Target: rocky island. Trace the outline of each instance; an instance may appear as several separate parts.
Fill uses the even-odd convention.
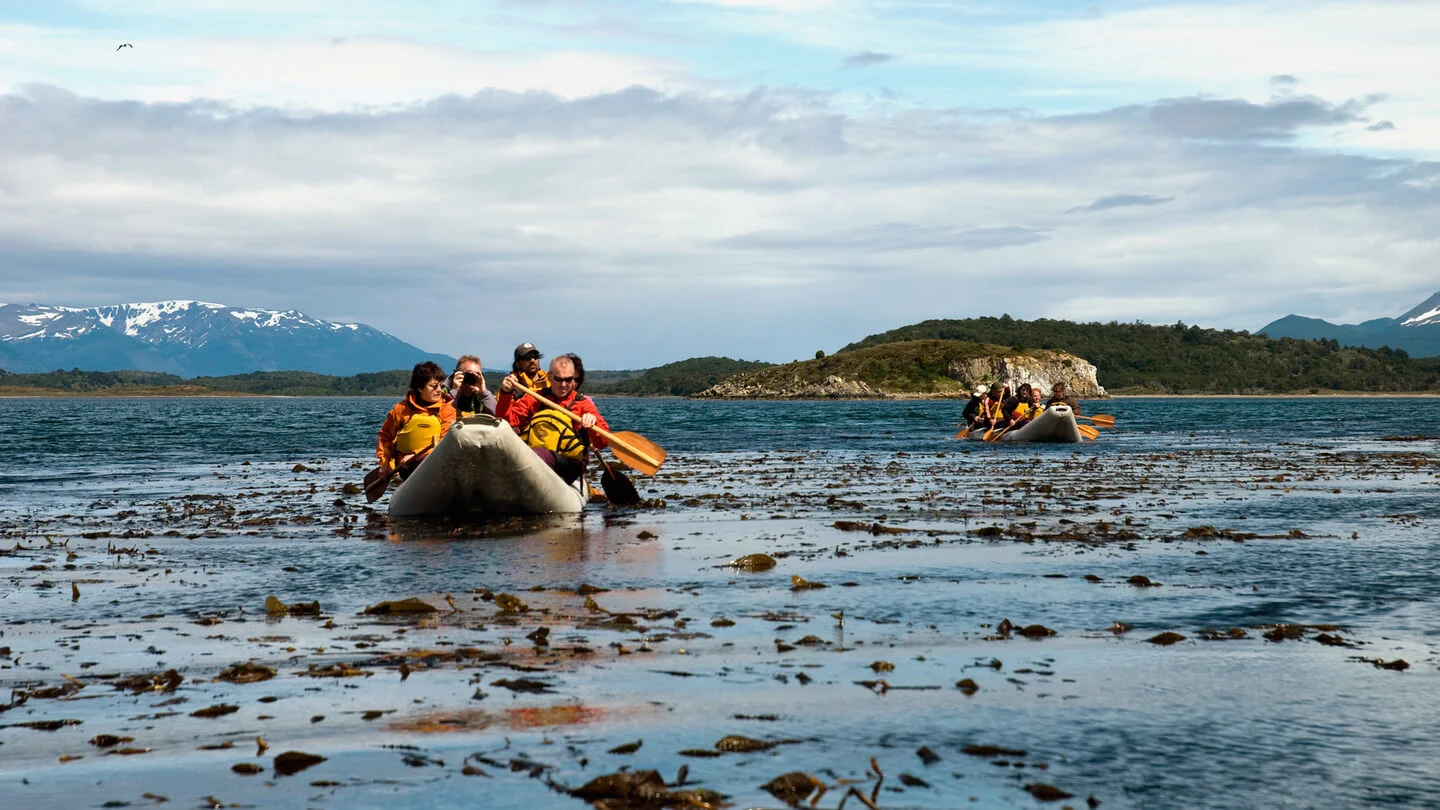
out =
[[[1038,349],[1024,350],[966,341],[919,340],[890,343],[739,373],[693,395],[697,399],[881,399],[952,398],[964,395],[978,386],[996,382],[1038,385],[1047,393],[1055,383],[1063,381],[1074,395],[1086,400],[1108,396],[1096,378],[1096,367],[1082,358],[1063,351]]]

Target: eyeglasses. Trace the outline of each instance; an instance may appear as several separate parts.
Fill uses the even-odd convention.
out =
[[[566,377],[560,376],[554,376],[550,378],[552,382],[563,383],[573,383],[578,382],[578,376],[570,376]]]
[[[424,386],[425,389],[443,389],[443,381],[431,381]]]

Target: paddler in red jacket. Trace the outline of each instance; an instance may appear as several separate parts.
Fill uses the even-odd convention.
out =
[[[538,391],[542,396],[561,406],[571,414],[573,420],[563,417],[533,397],[526,396],[515,386],[519,381],[514,373],[506,376],[502,382],[496,412],[499,418],[506,419],[518,435],[567,483],[571,483],[583,473],[589,447],[603,448],[608,445],[603,436],[591,433],[588,429],[594,427],[608,430],[609,426],[591,399],[578,391],[584,380],[584,370],[581,358],[573,354],[564,354],[553,359],[549,367],[548,388]]]

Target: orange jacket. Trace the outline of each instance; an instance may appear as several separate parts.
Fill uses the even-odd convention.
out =
[[[523,434],[525,429],[533,415],[539,410],[548,408],[533,397],[527,396],[518,400],[511,399],[506,392],[502,392],[497,403],[497,417],[507,420],[517,434]],[[608,430],[608,424],[596,407],[593,400],[574,391],[569,398],[561,400],[547,388],[539,393],[578,417],[585,413],[595,414],[597,427]],[[589,444],[597,448],[607,447],[608,443],[605,438],[597,433],[590,433]],[[580,432],[576,419],[576,434]]]
[[[457,417],[457,413],[451,401],[443,399],[427,406],[420,403],[415,399],[413,392],[408,392],[405,399],[396,404],[389,412],[378,434],[376,454],[382,467],[393,470],[396,462],[395,440],[398,433],[412,417],[421,413],[429,413],[440,419],[442,430],[448,430]]]

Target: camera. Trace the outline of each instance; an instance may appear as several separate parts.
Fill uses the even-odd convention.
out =
[[[480,385],[483,379],[481,374],[474,372],[467,371],[463,373],[463,383],[467,385]]]

